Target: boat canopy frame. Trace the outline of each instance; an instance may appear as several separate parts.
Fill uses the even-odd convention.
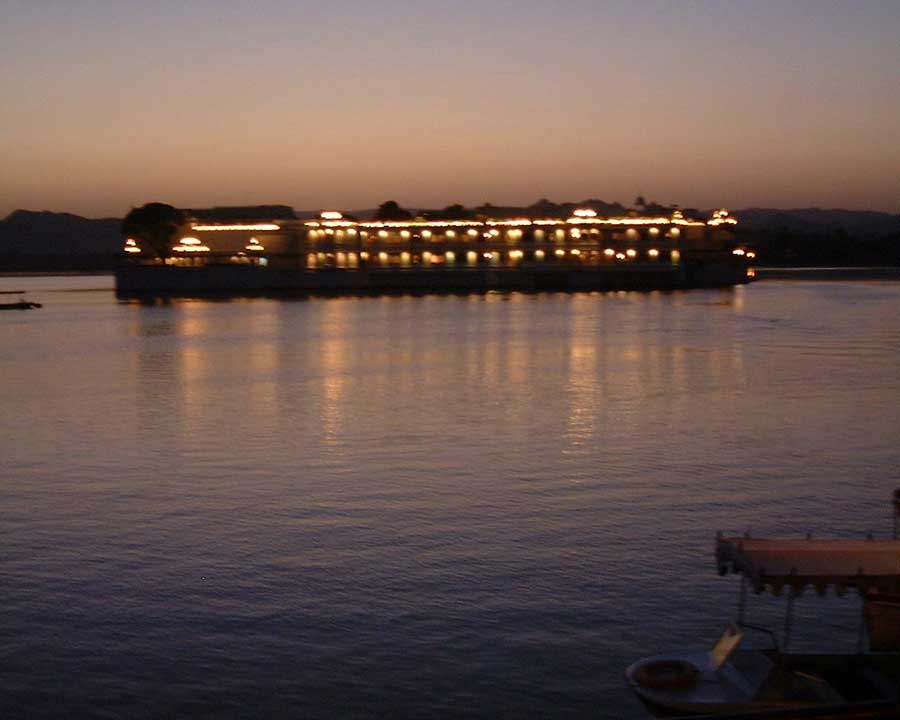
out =
[[[862,595],[873,592],[890,594],[900,592],[900,539],[871,539],[814,538],[790,539],[754,538],[747,535],[726,537],[719,533],[716,542],[716,562],[720,575],[741,574],[757,594],[767,591],[778,597],[787,587],[792,595],[800,595],[810,585],[820,595],[825,595],[831,586],[839,597],[849,589],[856,590]]]

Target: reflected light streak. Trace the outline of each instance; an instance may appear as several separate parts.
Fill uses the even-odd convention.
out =
[[[579,298],[574,301],[570,316],[568,377],[566,383],[566,395],[568,407],[564,437],[566,441],[568,452],[592,451],[597,434],[596,423],[597,408],[601,405],[597,396],[599,392],[597,365],[597,322],[591,311],[591,305]]]
[[[345,325],[347,310],[350,306],[346,301],[337,300],[319,305],[322,311],[321,326],[323,334],[321,352],[321,358],[324,374],[322,389],[320,415],[325,442],[330,446],[339,445],[342,439],[345,420],[342,408],[342,403],[346,381],[344,375],[347,363],[347,342],[345,332]]]

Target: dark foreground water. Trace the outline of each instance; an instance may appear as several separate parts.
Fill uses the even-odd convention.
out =
[[[151,306],[116,303],[109,278],[5,278],[3,285],[31,287],[43,310],[0,314],[0,716],[5,717],[644,717],[621,677],[630,661],[669,648],[709,645],[733,616],[738,580],[716,576],[712,555],[715,531],[860,535],[890,533],[889,494],[900,481],[900,283],[770,281],[732,290],[663,293],[201,302]],[[822,600],[810,594],[798,601],[801,642],[853,649],[859,610],[856,599]],[[784,600],[761,597],[751,602],[751,618],[777,626]]]

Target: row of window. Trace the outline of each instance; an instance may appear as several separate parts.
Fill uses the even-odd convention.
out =
[[[305,266],[310,269],[340,268],[353,269],[363,266],[376,267],[474,267],[483,266],[514,267],[526,263],[560,263],[586,265],[594,265],[637,262],[667,262],[678,264],[682,258],[679,250],[640,249],[635,248],[592,250],[573,248],[565,249],[559,248],[554,250],[526,250],[492,251],[398,252],[379,251],[367,252],[329,252],[307,253]],[[166,258],[165,264],[177,266],[201,266],[224,261],[220,256],[199,255],[187,256],[182,255]],[[239,253],[228,257],[227,263],[260,266],[269,266],[269,258],[256,254]],[[277,262],[284,264],[289,259],[277,257]]]
[[[384,250],[377,252],[364,252],[308,253],[306,266],[311,269],[332,267],[343,268],[356,268],[362,265],[389,267],[407,267],[474,266],[487,265],[513,267],[525,262],[561,262],[592,265],[641,261],[680,263],[681,256],[678,250],[664,251],[653,248],[647,250],[607,248],[603,250],[559,249],[553,250],[521,250],[477,252],[473,250],[462,252],[451,251],[414,253],[409,251],[391,252]]]
[[[359,231],[352,229],[329,229],[309,230],[307,236],[310,241],[330,239],[343,240],[374,239],[408,241],[412,240],[433,241],[486,239],[491,240],[505,239],[511,242],[521,241],[525,236],[521,228],[513,228],[505,230],[494,228],[488,230],[471,228],[467,230],[457,230],[449,229],[442,232],[434,232],[426,229],[420,231],[398,230]],[[572,228],[567,231],[561,228],[548,231],[538,228],[528,234],[536,241],[565,241],[566,239],[599,238],[603,232],[596,228]],[[650,227],[645,234],[648,239],[653,239],[665,237],[674,239],[680,237],[681,229],[673,226],[664,235],[658,228]],[[615,235],[620,235],[629,240],[635,241],[641,239],[641,233],[637,229],[629,228],[623,231],[615,231]]]

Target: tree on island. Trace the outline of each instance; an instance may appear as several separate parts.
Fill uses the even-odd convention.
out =
[[[444,208],[440,214],[444,219],[451,220],[469,220],[473,214],[461,204],[455,203]]]
[[[393,200],[389,200],[380,205],[375,215],[375,220],[408,220],[412,218],[412,214],[408,211],[399,206],[397,202]]]
[[[138,208],[133,208],[123,220],[121,226],[121,232],[123,236],[136,239],[144,246],[150,249],[160,258],[167,258],[171,253],[172,240],[185,218],[182,212],[170,205],[162,203],[150,203]]]

